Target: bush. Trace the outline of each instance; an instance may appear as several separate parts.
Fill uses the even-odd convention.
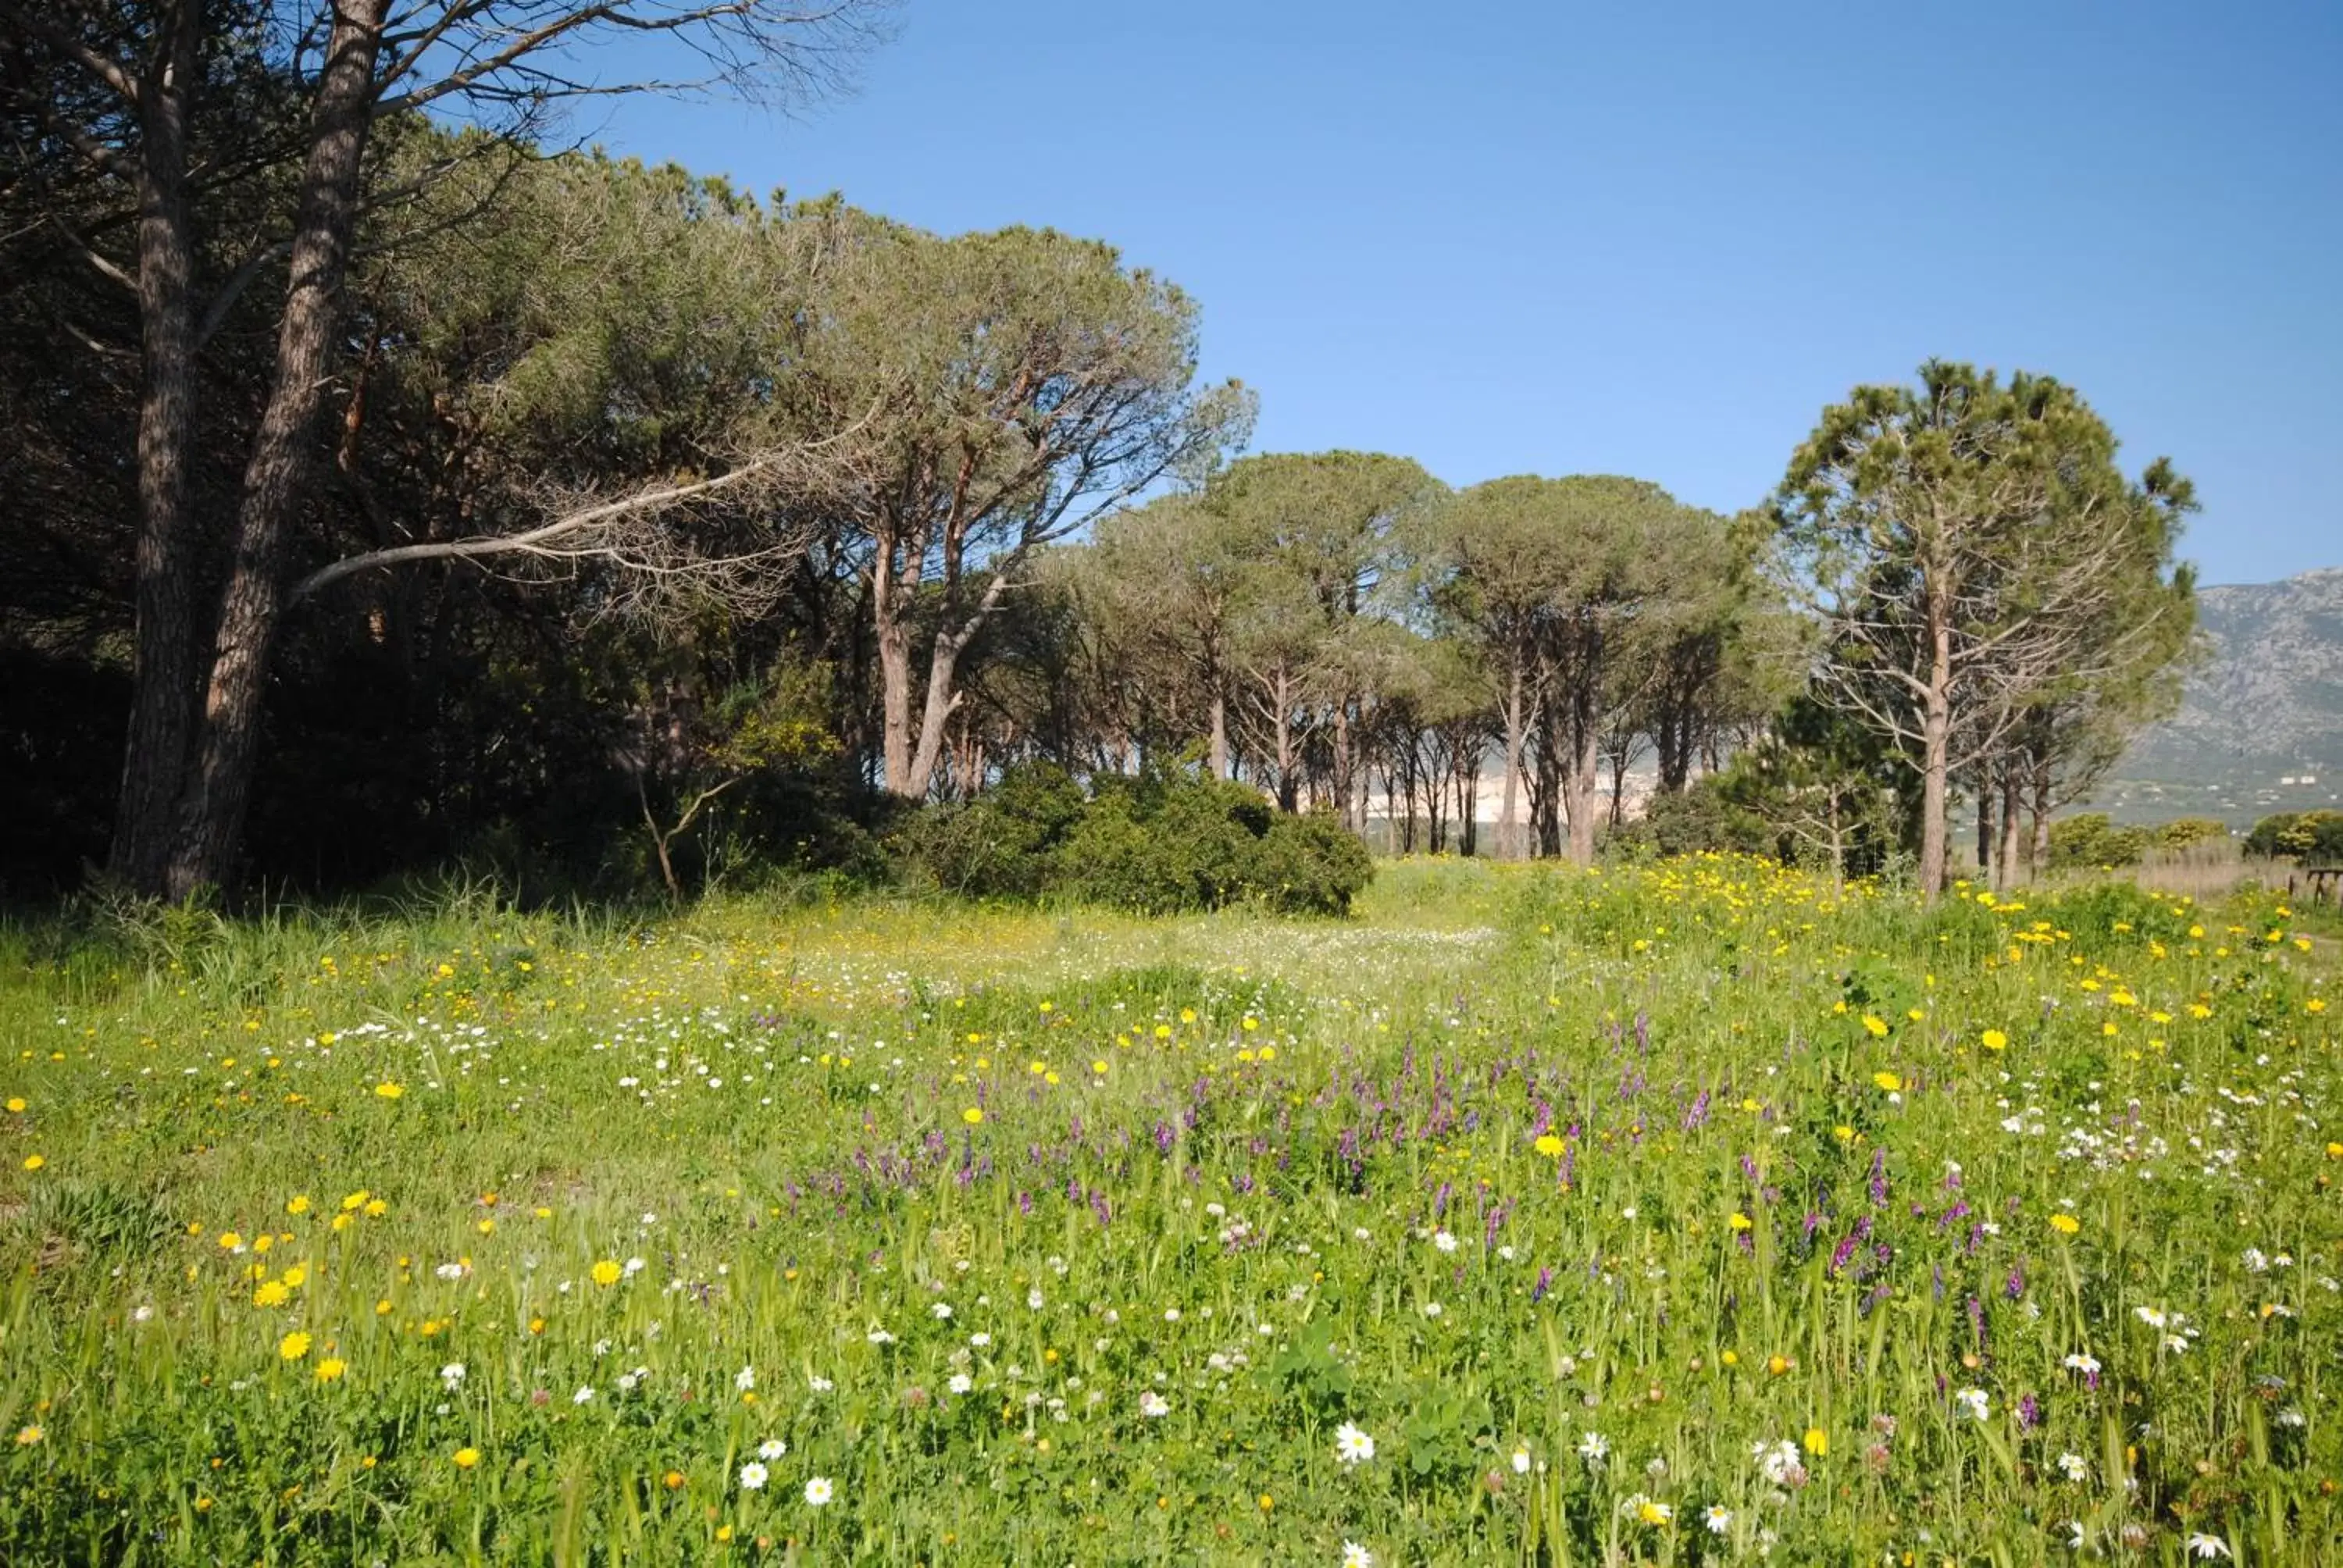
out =
[[[1101,779],[1088,799],[1062,770],[1041,764],[1011,769],[994,789],[968,805],[923,810],[896,838],[898,854],[916,874],[944,890],[970,896],[1025,900],[1060,891],[1087,901],[1156,914],[1251,903],[1278,913],[1343,914],[1373,875],[1365,844],[1329,816],[1285,816],[1251,787],[1183,772]]]
[[[1662,858],[1711,850],[1765,855],[1776,852],[1775,838],[1759,819],[1742,808],[1724,785],[1721,775],[1704,775],[1680,791],[1654,794],[1640,817],[1621,826],[1607,843],[1614,852],[1631,859],[1642,855]]]
[[[895,843],[899,854],[943,890],[975,896],[1032,898],[1047,890],[1054,855],[1083,814],[1086,802],[1080,787],[1060,768],[1037,762],[1011,769],[994,789],[966,806],[930,808],[913,816]]]
[[[2197,844],[2227,839],[2228,833],[2226,824],[2217,819],[2202,818],[2184,818],[2162,824],[2154,830],[2154,848],[2167,853],[2182,851]]]
[[[2053,821],[2049,835],[2049,868],[2056,870],[2136,865],[2143,859],[2152,841],[2149,829],[2114,824],[2106,813],[2086,813]]]
[[[2343,862],[2343,812],[2320,809],[2305,812],[2279,812],[2258,820],[2244,842],[2247,852],[2267,857],[2284,855],[2319,864]]]

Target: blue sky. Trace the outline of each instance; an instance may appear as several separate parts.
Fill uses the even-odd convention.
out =
[[[2258,581],[2343,561],[2343,503],[2330,477],[2343,407],[2343,5],[1974,5],[1959,8],[1373,4],[905,0],[895,38],[864,62],[859,91],[789,119],[711,101],[605,104],[574,129],[616,150],[804,196],[840,189],[857,205],[942,232],[1024,223],[1105,238],[1199,297],[1208,376],[1240,376],[1262,395],[1255,450],[1378,449],[1413,456],[1454,485],[1518,471],[1631,473],[1718,510],[1762,498],[1823,406],[1859,382],[1904,378],[1929,355],[2051,373],[2078,387],[2117,429],[2130,467],[2168,452],[2205,500],[2184,548],[2209,582]]]

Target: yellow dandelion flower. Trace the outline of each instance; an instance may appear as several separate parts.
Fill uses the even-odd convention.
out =
[[[253,1303],[256,1307],[269,1308],[282,1306],[289,1300],[290,1292],[281,1281],[269,1281],[259,1285],[253,1294]]]
[[[307,1213],[311,1209],[311,1200],[306,1195],[297,1195],[287,1201],[286,1211],[288,1214],[296,1216]]]
[[[1829,1450],[1829,1441],[1827,1432],[1820,1427],[1810,1427],[1804,1434],[1804,1446],[1808,1452],[1819,1457],[1826,1456]]]
[[[287,1333],[279,1341],[278,1351],[281,1359],[289,1362],[301,1360],[307,1354],[312,1343],[312,1337],[307,1332],[294,1331]]]
[[[324,1382],[338,1381],[347,1372],[347,1361],[337,1357],[327,1357],[319,1362],[315,1370],[315,1375],[317,1381]]]
[[[23,1169],[28,1171],[37,1171],[45,1168],[46,1161],[45,1157],[37,1152],[26,1155],[22,1163]]]
[[[2061,1234],[2071,1236],[2078,1232],[2081,1227],[2079,1221],[2073,1216],[2063,1212],[2051,1216],[2049,1222],[2050,1226]]]
[[[1985,1049],[1998,1051],[2006,1050],[2008,1042],[2006,1034],[1998,1029],[1987,1029],[1983,1031],[1981,1039]]]
[[[1534,1150],[1538,1154],[1552,1158],[1558,1158],[1565,1151],[1565,1144],[1561,1138],[1552,1133],[1545,1133],[1537,1138],[1534,1145]]]
[[[590,1276],[596,1284],[606,1287],[615,1285],[624,1274],[620,1264],[614,1261],[606,1259],[597,1261],[591,1268]]]
[[[1736,1231],[1745,1231],[1752,1229],[1754,1221],[1745,1213],[1736,1211],[1730,1215],[1727,1222],[1730,1229]]]
[[[405,1091],[403,1086],[393,1081],[384,1081],[376,1086],[374,1092],[377,1096],[387,1100],[396,1100],[401,1097]]]
[[[1889,1026],[1885,1020],[1875,1015],[1866,1013],[1862,1016],[1861,1021],[1864,1028],[1874,1037],[1885,1037],[1889,1031]]]
[[[458,1469],[468,1470],[478,1465],[481,1457],[478,1449],[469,1446],[464,1446],[456,1451],[452,1457],[452,1462]]]
[[[45,1436],[45,1429],[38,1423],[31,1423],[20,1428],[15,1436],[15,1442],[18,1446],[31,1446],[43,1441]]]
[[[1883,1091],[1893,1093],[1901,1091],[1904,1086],[1903,1081],[1896,1072],[1883,1070],[1875,1073],[1873,1079],[1875,1085]]]
[[[961,1119],[965,1124],[972,1127],[981,1124],[984,1119],[984,1112],[980,1107],[970,1106],[961,1112]]]

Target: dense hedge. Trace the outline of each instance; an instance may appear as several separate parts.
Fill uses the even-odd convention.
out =
[[[1014,768],[991,789],[966,805],[929,808],[898,831],[893,847],[907,869],[944,890],[977,897],[1031,899],[1053,893],[1149,913],[1250,904],[1280,913],[1343,913],[1373,877],[1373,861],[1363,843],[1327,814],[1289,815],[1251,788],[1184,771],[1100,779],[1090,796],[1061,770],[1044,763]]]

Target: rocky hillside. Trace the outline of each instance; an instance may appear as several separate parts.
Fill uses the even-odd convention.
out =
[[[2218,816],[2240,827],[2270,811],[2343,805],[2343,568],[2316,570],[2273,584],[2212,587],[2200,590],[2199,621],[2211,644],[2211,657],[2188,681],[2181,709],[2172,719],[2142,735],[2100,791],[2098,804],[2126,819],[2160,819],[2181,815]]]

